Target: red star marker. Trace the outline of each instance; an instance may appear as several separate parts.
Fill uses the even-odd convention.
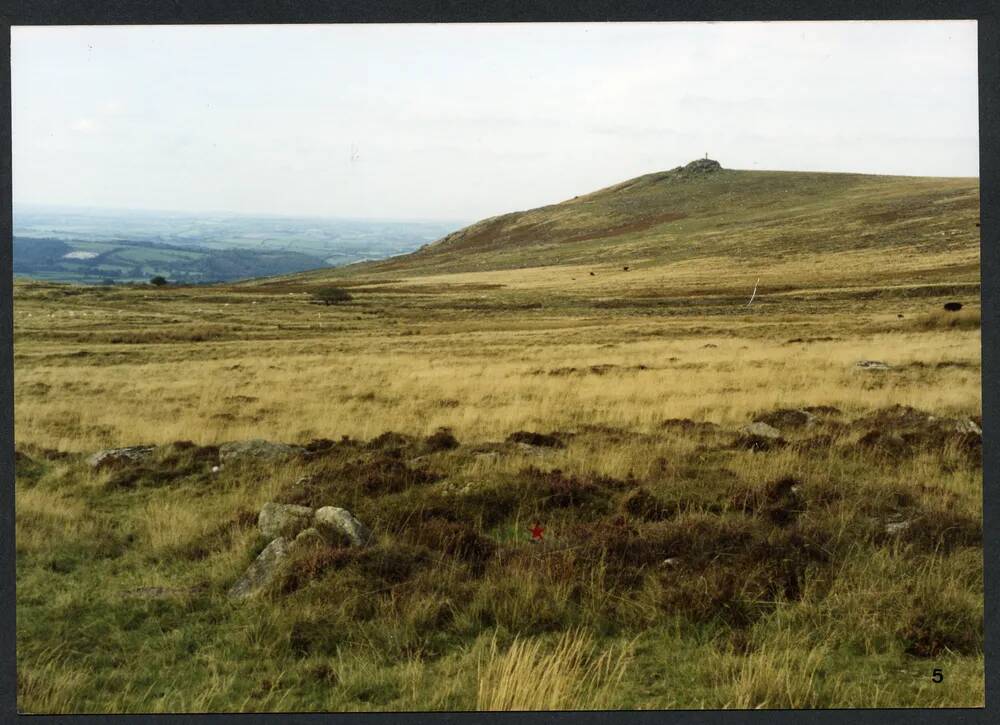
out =
[[[532,541],[542,541],[543,537],[544,528],[537,523],[536,522],[530,530],[532,535]]]

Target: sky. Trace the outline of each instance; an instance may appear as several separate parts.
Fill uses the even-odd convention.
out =
[[[553,203],[646,173],[665,170],[708,154],[727,168],[829,171],[942,176],[979,176],[976,21],[880,22],[206,26],[18,27],[12,29],[13,172],[14,204],[391,219],[473,219]]]

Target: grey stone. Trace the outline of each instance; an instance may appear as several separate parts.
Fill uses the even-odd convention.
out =
[[[280,443],[275,443],[260,439],[249,440],[226,443],[220,446],[219,452],[220,460],[224,463],[251,459],[280,460],[291,456],[297,451],[295,447]]]
[[[970,419],[965,419],[963,420],[956,420],[954,424],[955,432],[966,435],[982,435],[982,429],[976,422]]]
[[[703,158],[691,162],[681,167],[676,167],[670,171],[682,177],[714,173],[722,170],[721,164],[713,159]]]
[[[469,494],[486,487],[486,484],[480,481],[459,481],[447,479],[439,483],[441,492],[445,494],[459,496]]]
[[[263,536],[268,540],[283,536],[292,537],[312,525],[313,517],[313,509],[302,506],[269,502],[262,507],[258,519],[258,526]]]
[[[288,558],[291,548],[289,543],[284,537],[279,537],[271,541],[268,545],[249,566],[244,574],[230,589],[228,593],[229,598],[240,600],[256,596],[274,582],[280,573],[282,566]]]
[[[740,427],[738,432],[745,436],[750,436],[768,439],[777,440],[781,438],[781,431],[774,427],[766,423],[758,421],[747,424]]]
[[[137,464],[149,459],[155,451],[155,446],[133,446],[128,447],[105,449],[95,453],[87,459],[87,463],[93,468],[97,469],[127,465]]]
[[[341,544],[346,540],[351,546],[366,546],[372,542],[372,535],[369,529],[345,509],[329,506],[318,508],[315,514],[315,526],[327,541],[335,545]]]
[[[885,524],[885,533],[892,535],[903,532],[912,525],[912,521],[899,521],[897,522],[890,522]]]

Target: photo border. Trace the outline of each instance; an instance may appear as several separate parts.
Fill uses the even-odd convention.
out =
[[[1000,451],[988,443],[983,447],[983,536],[985,596],[985,708],[935,708],[726,711],[703,710],[492,713],[463,712],[102,715],[16,715],[16,659],[14,477],[12,206],[10,31],[12,25],[302,23],[418,23],[661,21],[868,20],[974,19],[978,21],[982,343],[983,441],[1000,440],[1000,390],[996,378],[1000,344],[998,297],[1000,258],[997,247],[1000,131],[998,6],[994,0],[923,0],[761,1],[750,4],[723,0],[655,2],[648,0],[507,0],[417,2],[402,0],[327,2],[320,0],[175,0],[168,2],[149,0],[1,0],[2,64],[0,75],[2,160],[0,212],[0,476],[0,722],[26,719],[33,723],[92,723],[118,721],[133,723],[247,722],[252,723],[386,722],[429,723],[619,723],[830,723],[848,720],[865,725],[879,723],[986,723],[1000,720],[1000,693],[997,670],[1000,539],[1000,500],[995,489]]]

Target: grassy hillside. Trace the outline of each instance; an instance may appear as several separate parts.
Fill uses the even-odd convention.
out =
[[[407,258],[215,287],[109,288],[14,282],[18,706],[30,712],[981,706],[984,698],[981,422],[977,186],[976,181],[724,171],[654,175],[552,207],[481,223]],[[259,597],[236,603],[226,593],[267,543],[256,517],[266,502],[348,508],[373,531],[367,549],[323,544],[298,549]],[[222,461],[218,445],[255,437],[302,446],[285,460]],[[100,447],[138,444],[157,446],[143,463],[96,471],[85,458]],[[315,304],[311,293],[330,283],[347,287],[353,299],[331,306]],[[740,429],[753,421],[769,422],[781,437],[758,440]]]
[[[703,160],[669,171],[645,175],[562,203],[486,219],[449,235],[415,253],[364,267],[368,271],[436,273],[505,269],[554,265],[628,265],[638,268],[666,265],[694,259],[726,257],[732,265],[750,265],[797,255],[907,248],[918,253],[939,254],[963,250],[978,239],[979,179],[896,177],[849,174],[728,170]]]

